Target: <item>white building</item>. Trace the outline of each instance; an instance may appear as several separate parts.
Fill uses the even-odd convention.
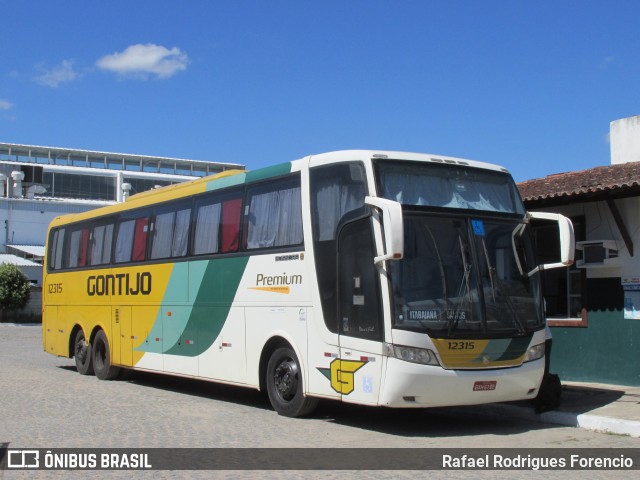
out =
[[[0,143],[0,255],[0,263],[15,263],[26,274],[34,285],[40,286],[42,281],[42,264],[47,228],[52,219],[62,214],[75,213],[122,201],[128,196],[160,186],[168,185],[218,173],[230,169],[244,169],[243,165],[226,163],[80,150],[75,149],[44,147],[5,143]]]
[[[578,171],[565,172],[523,182],[518,185],[527,209],[561,213],[572,219],[576,241],[576,264],[568,269],[547,270],[542,273],[547,319],[553,333],[552,370],[567,380],[640,386],[640,254],[640,115],[613,121],[610,126],[611,164]],[[539,261],[544,263],[557,256],[557,227],[533,226],[537,235]]]

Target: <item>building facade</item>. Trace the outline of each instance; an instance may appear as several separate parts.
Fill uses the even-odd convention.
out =
[[[608,383],[626,385],[640,385],[640,116],[611,122],[611,165],[554,175],[524,182],[518,185],[527,209],[562,213],[573,221],[576,238],[576,264],[569,268],[543,272],[544,297],[548,322],[552,330],[554,342],[551,357],[551,370],[567,380]],[[537,225],[535,229],[540,259],[546,261],[554,258],[555,232],[549,226]]]
[[[80,150],[5,143],[0,143],[0,263],[14,263],[27,275],[33,286],[32,298],[39,298],[42,279],[42,264],[47,228],[52,219],[60,215],[80,212],[126,200],[128,196],[155,188],[235,169],[244,170],[244,165],[227,163]],[[38,311],[32,304],[29,310]]]

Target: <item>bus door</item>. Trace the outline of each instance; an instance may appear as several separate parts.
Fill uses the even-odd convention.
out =
[[[373,404],[377,404],[382,370],[382,344],[384,332],[380,287],[380,276],[374,263],[375,249],[371,217],[364,217],[346,224],[340,230],[338,238],[338,272],[337,276],[338,304],[339,363],[332,364],[332,387],[340,391],[343,401]]]

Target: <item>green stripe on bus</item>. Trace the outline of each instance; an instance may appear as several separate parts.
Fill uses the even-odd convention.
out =
[[[177,354],[190,357],[197,356],[209,349],[220,333],[228,317],[230,309],[248,262],[249,256],[229,258],[207,261],[187,323],[180,335],[182,339],[195,339],[195,343],[186,349],[175,343],[163,351],[167,354]],[[202,266],[202,262],[194,262],[191,266],[196,270]]]
[[[291,162],[284,163],[268,167],[253,171],[246,172],[246,181],[250,182],[288,174],[291,173]]]
[[[206,191],[210,191],[233,186],[239,185],[245,183],[246,173],[237,173],[239,174],[232,175],[225,177],[208,181],[206,187]]]
[[[509,339],[508,342],[509,342],[507,347],[499,358],[496,359],[496,361],[504,361],[517,359],[525,353],[532,339],[532,335],[526,335],[526,336],[517,338]]]

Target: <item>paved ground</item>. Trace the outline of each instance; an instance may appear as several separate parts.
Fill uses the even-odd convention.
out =
[[[329,402],[322,403],[314,416],[306,419],[290,419],[278,416],[261,393],[250,390],[153,374],[129,373],[124,379],[108,382],[77,374],[73,360],[54,357],[42,351],[39,327],[0,325],[0,442],[10,442],[11,448],[106,448],[317,447],[423,447],[427,448],[506,447],[639,448],[640,439],[625,436],[598,433],[576,428],[546,425],[503,416],[499,418],[478,417],[473,408],[405,411],[356,407]],[[384,472],[277,472],[214,472],[218,478],[308,478],[312,477],[333,478],[355,477],[362,478],[388,478]],[[433,472],[432,478],[501,478],[500,472]],[[593,472],[548,472],[544,476],[561,478],[603,478]],[[43,478],[68,478],[70,472],[34,472]],[[100,472],[106,478],[129,478],[122,472]],[[153,472],[153,478],[173,478],[176,472]],[[509,478],[524,478],[533,472],[509,472]],[[629,472],[608,472],[609,476],[628,477]],[[0,472],[0,478],[15,478],[14,472]],[[194,472],[204,478],[211,478],[204,472]],[[393,477],[404,476],[395,471]]]

